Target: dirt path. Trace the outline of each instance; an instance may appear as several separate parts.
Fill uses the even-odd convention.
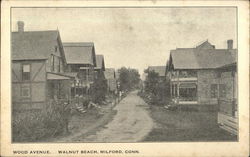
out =
[[[138,96],[136,91],[132,92],[117,105],[113,110],[117,110],[117,114],[115,116],[112,121],[111,121],[103,128],[98,131],[94,134],[86,136],[80,136],[79,135],[78,140],[82,142],[134,142],[143,140],[144,137],[152,130],[153,126],[153,121],[149,115],[148,110],[147,112],[148,105]]]

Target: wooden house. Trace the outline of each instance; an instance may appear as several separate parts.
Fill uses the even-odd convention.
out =
[[[45,104],[52,102],[54,100],[63,99],[68,101],[70,96],[70,81],[71,77],[65,74],[66,63],[64,51],[60,36],[59,30],[51,31],[24,31],[24,23],[19,21],[18,26],[18,32],[12,32],[11,37],[11,55],[12,63],[11,67],[12,73],[12,99],[13,109],[41,109],[45,107]]]
[[[209,108],[216,107],[218,103],[218,95],[223,94],[223,85],[218,86],[220,78],[220,73],[218,68],[235,62],[236,56],[236,49],[233,49],[233,41],[228,39],[228,49],[217,49],[207,41],[206,41],[194,48],[179,48],[170,51],[170,56],[167,67],[167,76],[170,80],[170,85],[171,97],[173,104],[178,105],[191,105],[206,106]]]
[[[105,69],[105,67],[104,56],[102,55],[96,55],[96,67],[94,67],[96,80],[98,78],[105,79],[104,73]]]
[[[96,66],[96,57],[95,52],[94,43],[90,42],[72,42],[70,43],[63,43],[63,45],[65,53],[66,62],[67,66],[66,71],[69,73],[77,73],[77,75],[78,79],[73,83],[72,84],[71,90],[73,94],[72,93],[73,98],[75,96],[79,96],[87,94],[89,94],[89,90],[91,86],[92,86],[94,82],[94,78],[95,74],[94,69]]]
[[[165,79],[166,73],[165,75],[166,71],[166,66],[149,66],[148,69],[148,71],[153,71],[158,74],[158,75],[160,79],[160,81],[163,81]]]
[[[116,73],[114,68],[106,68],[105,72],[104,72],[106,80],[107,80],[108,87],[108,91],[113,93],[117,92],[117,84]]]

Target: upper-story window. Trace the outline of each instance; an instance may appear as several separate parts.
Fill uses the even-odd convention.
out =
[[[55,60],[55,56],[53,55],[51,55],[51,69],[52,73],[54,70]]]
[[[22,67],[22,80],[25,81],[29,81],[30,79],[30,64],[23,64]]]

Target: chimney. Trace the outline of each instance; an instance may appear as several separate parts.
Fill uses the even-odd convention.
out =
[[[233,49],[233,40],[231,39],[229,40],[227,40],[227,48],[229,49]]]
[[[18,28],[18,32],[24,32],[24,22],[23,21],[19,21],[17,22]]]

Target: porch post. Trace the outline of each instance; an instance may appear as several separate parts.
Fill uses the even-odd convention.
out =
[[[74,97],[76,97],[76,80],[74,80]]]
[[[179,71],[177,71],[177,102],[179,106]]]
[[[172,76],[172,70],[170,73],[170,98],[172,101],[172,78],[171,80]]]

